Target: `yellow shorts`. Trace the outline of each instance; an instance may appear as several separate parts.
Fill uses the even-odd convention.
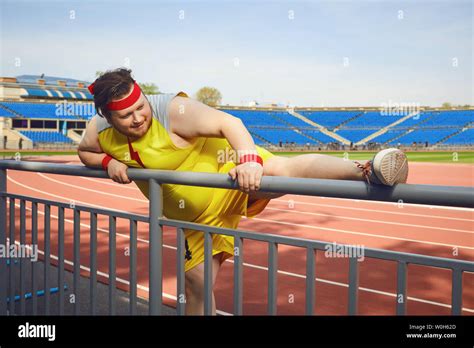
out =
[[[248,207],[248,194],[239,190],[220,189],[216,189],[214,196],[211,203],[207,209],[193,222],[210,226],[236,229],[243,215],[244,216],[251,218],[262,212],[271,199],[260,199],[255,201]],[[204,233],[202,232],[190,229],[184,229],[185,235],[185,272],[204,262]],[[221,262],[234,256],[234,238],[231,236],[216,234],[212,236],[212,255],[223,253]],[[264,162],[275,155],[263,148],[257,146],[257,152],[262,158]],[[235,164],[231,162],[227,162],[218,172],[227,174]]]

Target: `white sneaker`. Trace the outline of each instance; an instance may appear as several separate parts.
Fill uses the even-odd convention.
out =
[[[371,161],[368,161],[363,165],[355,160],[355,164],[363,171],[363,174],[368,184],[381,184],[391,186],[400,183],[406,183],[408,175],[408,162],[406,156],[402,151],[395,148],[390,148],[378,152]]]
[[[408,163],[407,158],[404,152],[395,148],[390,148],[378,152],[374,157],[372,161],[372,173],[379,180],[381,184],[392,186],[399,183],[406,183],[408,175]],[[368,180],[372,179],[370,176]]]

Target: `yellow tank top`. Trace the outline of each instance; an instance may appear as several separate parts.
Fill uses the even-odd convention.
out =
[[[98,135],[100,144],[104,152],[130,167],[153,169],[185,171],[218,173],[226,163],[218,163],[217,156],[219,150],[231,149],[231,146],[225,138],[207,138],[201,137],[194,139],[193,143],[185,148],[178,148],[172,141],[168,132],[160,122],[154,112],[150,128],[145,135],[129,144],[129,139],[110,126],[100,129]],[[194,221],[210,205],[215,189],[202,187],[170,184],[163,184],[163,192],[164,214],[167,218],[189,221]],[[137,186],[148,199],[148,181],[136,181]],[[134,159],[133,151],[138,153],[140,160]],[[141,159],[143,166],[139,163]]]

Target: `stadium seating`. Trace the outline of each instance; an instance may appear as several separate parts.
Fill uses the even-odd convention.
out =
[[[474,128],[469,128],[449,138],[445,141],[444,140],[443,144],[450,145],[474,145]]]
[[[57,107],[56,104],[44,103],[36,103],[14,102],[2,102],[0,105],[3,105],[26,118],[37,119],[58,119],[77,120],[81,120],[78,116],[68,115],[67,110],[62,111],[62,109]]]
[[[374,112],[370,111],[371,112],[366,112],[358,117],[350,121],[343,125],[344,128],[381,128],[391,124],[391,123],[395,122],[404,116],[383,115],[382,113],[378,111]]]
[[[449,135],[454,133],[458,130],[452,129],[417,129],[395,140],[389,142],[389,144],[395,144],[400,143],[404,145],[409,145],[415,142],[419,142],[423,143],[428,142],[429,145],[433,145]]]
[[[33,141],[33,143],[72,143],[72,140],[61,133],[60,132],[40,131],[20,131],[20,133],[24,135]]]
[[[410,145],[416,142],[444,145],[456,145],[473,144],[474,110],[446,110],[441,111],[422,111],[418,115],[409,118],[392,127],[387,128],[386,132],[368,141],[389,145],[401,144]],[[269,142],[275,145],[290,143],[298,145],[319,145],[341,141],[321,132],[317,128],[284,110],[245,110],[223,109],[221,110],[241,119],[252,134],[257,145],[265,145]],[[328,111],[313,111],[295,110],[301,115],[335,132],[335,134],[351,142],[356,143],[401,119],[406,115],[386,116],[377,111],[354,110]],[[6,102],[0,102],[0,116],[12,118],[22,117],[32,119],[68,120],[81,121],[88,120],[95,115],[95,110],[90,102],[81,106],[73,111],[68,109],[71,104],[60,106],[54,103],[22,102]],[[70,139],[59,133],[39,131],[21,131],[35,142],[58,142],[71,143]],[[34,87],[29,92],[36,93]],[[45,92],[37,88],[40,94]],[[469,128],[461,132],[465,127]]]
[[[312,121],[316,123],[324,126],[330,129],[333,129],[340,124],[345,121],[361,113],[362,112],[357,110],[355,111],[296,111],[300,114],[304,116]]]

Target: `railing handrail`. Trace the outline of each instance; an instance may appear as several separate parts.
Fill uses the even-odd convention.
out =
[[[278,176],[263,176],[259,191],[289,194],[318,196],[351,199],[397,202],[401,204],[409,203],[474,208],[474,187],[401,184],[391,187],[380,185],[369,186],[364,181],[356,181],[304,178],[294,178]],[[233,189],[238,189],[238,183],[232,180],[229,175],[203,172],[191,172],[168,170],[158,170],[129,168],[126,172],[131,180],[144,180],[155,179],[158,183]],[[103,170],[89,168],[84,166],[10,160],[0,160],[0,169],[8,169],[56,174],[102,178],[109,178]]]

